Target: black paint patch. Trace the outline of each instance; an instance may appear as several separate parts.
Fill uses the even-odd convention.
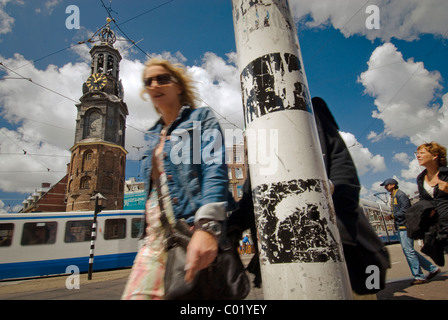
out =
[[[258,233],[262,254],[271,264],[280,263],[302,262],[309,263],[314,262],[343,261],[338,243],[328,225],[327,219],[321,216],[318,205],[309,203],[301,204],[301,208],[297,207],[281,222],[276,213],[277,207],[287,196],[296,195],[306,192],[315,192],[322,193],[322,185],[326,185],[322,181],[314,179],[306,180],[299,179],[286,182],[279,182],[267,185],[261,185],[254,189],[253,193]],[[334,213],[330,213],[330,218],[334,223]]]
[[[308,92],[298,76],[302,71],[302,67],[299,59],[294,55],[287,53],[283,54],[277,53],[272,53],[258,58],[250,63],[241,73],[241,81],[243,100],[246,102],[244,110],[244,114],[246,125],[255,119],[274,112],[285,110],[302,110],[312,112],[311,107],[310,98]],[[286,77],[292,73],[297,73],[297,81],[291,86]],[[292,95],[287,95],[288,91],[292,91]]]

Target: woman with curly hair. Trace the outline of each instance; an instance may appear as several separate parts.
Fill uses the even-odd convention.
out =
[[[446,252],[448,244],[448,185],[447,150],[445,147],[435,142],[421,144],[417,149],[416,155],[420,166],[424,166],[426,169],[417,176],[417,181],[420,200],[429,200],[434,204],[435,210],[432,211],[431,216],[436,219],[437,233],[437,240],[440,241]]]

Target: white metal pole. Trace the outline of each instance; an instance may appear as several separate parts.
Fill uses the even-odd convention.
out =
[[[249,165],[259,243],[264,299],[352,299],[352,293],[344,258],[328,181],[321,152],[296,30],[287,0],[232,0],[236,43],[243,100]]]

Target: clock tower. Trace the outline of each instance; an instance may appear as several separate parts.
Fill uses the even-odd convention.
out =
[[[125,177],[125,167],[127,151],[125,149],[125,136],[126,118],[129,110],[123,100],[123,90],[119,74],[119,64],[122,58],[118,50],[113,47],[116,38],[109,25],[110,19],[100,32],[99,37],[100,43],[93,46],[90,52],[92,59],[91,74],[83,85],[83,95],[80,99],[80,103],[76,105],[77,111],[76,128],[74,146],[70,149],[72,153],[68,170],[67,203],[66,211],[72,211],[93,210],[93,204],[90,198],[99,192],[107,199],[103,205],[106,210],[116,210],[123,208]]]

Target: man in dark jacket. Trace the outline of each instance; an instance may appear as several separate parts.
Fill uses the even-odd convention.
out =
[[[399,189],[398,183],[395,179],[389,178],[384,181],[381,185],[391,194],[391,202],[392,214],[386,217],[386,220],[394,220],[395,227],[398,232],[399,239],[405,256],[414,277],[414,279],[411,284],[413,285],[426,283],[429,279],[433,277],[441,271],[438,267],[433,264],[414,249],[414,240],[408,237],[406,226],[406,211],[411,205],[409,198],[404,192]],[[425,277],[422,271],[422,267],[430,273]]]

